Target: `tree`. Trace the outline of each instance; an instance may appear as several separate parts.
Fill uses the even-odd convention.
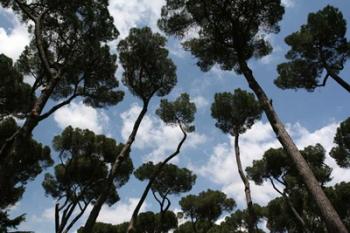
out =
[[[123,92],[117,90],[118,82],[115,77],[116,65],[116,56],[111,54],[107,42],[117,38],[118,32],[113,23],[113,19],[108,10],[108,1],[104,0],[97,2],[92,0],[82,1],[61,1],[55,0],[51,1],[35,0],[31,1],[15,0],[0,0],[1,6],[11,8],[20,15],[23,20],[32,24],[29,29],[34,38],[19,58],[16,67],[20,73],[32,76],[35,80],[30,92],[37,95],[34,102],[25,108],[25,121],[22,127],[12,134],[5,143],[1,144],[0,154],[2,158],[10,153],[12,146],[17,139],[22,140],[29,138],[34,128],[43,120],[60,108],[68,104],[77,97],[81,97],[84,103],[96,107],[102,107],[116,104],[123,99]],[[47,110],[47,112],[42,112],[50,99],[58,103]],[[11,99],[14,97],[9,95],[5,99]]]
[[[43,145],[31,138],[22,143],[15,146],[15,150],[12,150],[10,156],[5,158],[1,158],[0,169],[0,229],[5,232],[7,232],[6,228],[14,228],[21,222],[24,220],[24,214],[14,219],[8,219],[7,209],[20,200],[25,190],[25,185],[31,180],[32,180],[46,168],[51,165],[53,162],[50,155],[50,151],[49,147]],[[0,143],[4,143],[5,140],[16,131],[19,127],[14,119],[9,117],[0,122]]]
[[[250,214],[248,209],[244,209],[246,210],[238,210],[231,214],[230,216],[226,217],[224,221],[218,225],[213,226],[208,232],[209,233],[228,233],[226,232],[235,233],[245,233],[250,230],[249,229],[249,225],[251,220],[250,218]],[[254,213],[256,213],[256,217],[254,225],[257,225],[260,220],[260,219],[264,217],[264,208],[260,207],[258,204],[254,204],[253,207],[254,209]],[[257,229],[257,233],[263,233],[264,231]]]
[[[207,231],[212,227],[214,223],[221,215],[225,211],[231,211],[236,205],[235,201],[231,198],[227,198],[226,194],[219,191],[214,191],[209,189],[202,192],[197,195],[189,195],[181,199],[179,203],[185,217],[190,219],[192,230],[196,233],[201,232],[203,233]],[[201,231],[198,230],[200,225]]]
[[[170,201],[167,197],[167,190],[163,190],[170,188],[169,192],[177,193],[189,191],[195,181],[196,177],[189,171],[185,169],[181,170],[175,166],[166,164],[180,153],[181,148],[187,137],[187,132],[193,132],[195,128],[192,124],[194,120],[194,115],[196,111],[196,107],[194,103],[190,102],[190,98],[188,94],[182,93],[175,101],[171,102],[165,99],[161,99],[160,107],[156,110],[156,114],[167,124],[178,126],[183,134],[183,138],[179,143],[176,150],[162,162],[154,166],[153,163],[145,164],[136,171],[135,175],[141,180],[148,179],[149,181],[133,213],[130,223],[128,232],[136,231],[134,230],[137,219],[138,213],[150,190],[152,190],[154,196],[156,190],[161,196],[163,201],[158,201],[161,209],[161,217],[166,210],[170,207]],[[173,183],[173,179],[178,176],[179,179],[177,183]],[[163,209],[166,199],[168,201],[167,208]],[[184,185],[182,190],[177,187]],[[170,172],[170,177],[167,173]]]
[[[0,121],[2,121],[5,117],[10,116],[15,116],[19,118],[23,118],[24,114],[28,112],[30,106],[34,100],[34,96],[31,92],[31,86],[23,82],[23,76],[16,69],[13,65],[12,59],[3,54],[0,54],[0,77],[1,75],[0,84]]]
[[[185,168],[178,168],[176,165],[159,163],[154,165],[152,162],[148,162],[139,167],[134,173],[137,178],[142,181],[147,180],[151,183],[150,188],[152,192],[154,197],[159,204],[160,208],[159,219],[159,223],[158,228],[160,229],[159,232],[166,232],[163,226],[164,225],[163,220],[165,214],[168,210],[171,204],[171,202],[168,196],[171,195],[178,195],[182,193],[190,191],[196,180],[196,176],[189,170]]]
[[[259,119],[262,111],[258,102],[255,98],[253,94],[247,92],[240,89],[236,89],[233,94],[227,92],[215,94],[214,101],[211,107],[212,117],[217,120],[216,127],[220,128],[224,133],[228,133],[235,138],[235,155],[239,174],[245,188],[246,201],[250,218],[248,226],[250,233],[257,232],[257,226],[253,224],[256,223],[250,187],[248,179],[244,173],[240,156],[239,139],[239,135],[243,133],[253,125],[255,121]]]
[[[100,191],[106,184],[107,176],[112,163],[115,157],[124,146],[121,144],[117,145],[114,139],[108,138],[103,135],[95,135],[91,130],[83,130],[69,126],[63,131],[61,135],[56,136],[53,141],[53,147],[59,154],[59,158],[60,164],[56,165],[54,171],[54,175],[47,173],[42,184],[45,190],[46,194],[51,196],[57,200],[55,207],[55,233],[67,233],[80,218],[84,213],[89,204],[94,203],[98,197]],[[133,164],[129,157],[119,169],[114,179],[113,185],[108,195],[107,202],[110,206],[119,200],[116,188],[125,184],[133,170]]]
[[[265,181],[269,181],[277,193],[278,192],[283,198],[276,198],[268,204],[267,209],[268,224],[270,228],[278,232],[285,230],[292,232],[318,232],[315,227],[319,221],[318,225],[322,225],[319,229],[324,229],[324,224],[317,219],[320,219],[318,211],[311,211],[312,207],[303,182],[297,170],[284,149],[280,148],[276,149],[270,149],[265,152],[262,159],[253,161],[253,166],[246,169],[248,175],[256,184],[260,185]],[[319,143],[314,146],[309,146],[300,151],[308,163],[322,186],[331,180],[331,175],[332,169],[324,163],[325,157],[325,150]],[[309,220],[311,215],[314,220]],[[279,187],[283,187],[282,192]]]
[[[328,79],[330,77],[346,90],[350,93],[350,84],[348,83],[339,76],[339,72],[343,69],[347,59],[350,55],[350,42],[345,38],[346,30],[346,22],[341,12],[336,8],[328,5],[323,9],[315,13],[310,13],[308,17],[307,24],[301,26],[300,30],[286,37],[285,41],[291,48],[286,55],[288,62],[280,64],[277,68],[279,75],[275,82],[277,86],[283,89],[291,89],[304,88],[309,91],[313,91],[316,87],[325,86]],[[325,72],[325,77],[321,80]]]
[[[270,100],[255,78],[247,63],[252,57],[258,58],[266,55],[270,53],[272,49],[270,45],[264,36],[269,33],[276,33],[280,30],[278,23],[282,18],[284,10],[280,0],[236,1],[182,0],[167,0],[165,5],[162,9],[162,14],[159,23],[160,28],[168,34],[183,37],[187,32],[195,30],[197,37],[191,37],[193,33],[186,38],[184,44],[185,49],[189,50],[193,55],[199,59],[198,64],[203,71],[207,71],[217,63],[223,70],[235,70],[238,74],[242,74],[257,97],[278,139],[291,157],[320,210],[330,232],[339,233],[346,233],[348,232],[334,208],[322,189],[307,163],[300,153],[274,109]]]
[[[334,139],[334,143],[338,145],[331,149],[330,155],[336,160],[336,161],[339,166],[345,168],[346,168],[350,167],[350,118],[347,118],[346,120],[341,123],[337,129],[336,135],[335,135]]]
[[[118,46],[120,57],[120,61],[124,69],[122,81],[129,89],[133,95],[137,96],[143,103],[142,109],[135,122],[132,130],[127,141],[122,149],[113,162],[111,170],[108,176],[108,183],[112,183],[113,178],[123,162],[126,159],[131,146],[134,141],[141,122],[147,111],[148,105],[151,99],[154,95],[163,96],[167,95],[171,90],[177,81],[176,72],[176,67],[168,56],[168,51],[165,47],[166,39],[158,33],[152,33],[151,28],[145,27],[140,29],[134,28],[131,29],[128,37],[121,41]],[[84,233],[91,233],[94,224],[98,216],[100,210],[107,197],[111,185],[106,185],[97,200],[86,222],[84,229]]]

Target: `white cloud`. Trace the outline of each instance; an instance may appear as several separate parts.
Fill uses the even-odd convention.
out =
[[[286,7],[294,7],[295,5],[295,0],[282,0],[282,4]]]
[[[14,60],[17,60],[24,49],[26,45],[28,45],[30,41],[30,36],[27,30],[27,26],[24,24],[19,22],[16,15],[11,10],[5,9],[0,7],[0,13],[4,14],[12,23],[13,27],[6,28],[0,27],[0,53],[4,53],[6,55],[10,57]]]
[[[135,1],[117,0],[111,0],[109,8],[110,12],[114,19],[115,23],[121,35],[121,38],[124,38],[128,33],[130,28],[141,25],[146,25],[150,26],[153,30],[157,30],[157,21],[160,16],[161,8],[165,2],[164,0],[139,0]]]
[[[166,125],[159,119],[155,117],[151,117],[146,115],[143,120],[138,131],[137,136],[135,140],[134,146],[139,149],[148,149],[152,151],[144,157],[144,161],[152,160],[150,161],[158,162],[162,160],[170,153],[176,150],[177,145],[181,140],[183,136],[181,130],[177,127]],[[121,133],[124,140],[127,140],[132,129],[135,121],[137,117],[141,110],[141,107],[137,105],[133,105],[129,110],[121,114],[122,124],[122,129]],[[194,148],[206,141],[206,136],[195,132],[189,134],[187,139],[183,147],[190,147]],[[176,158],[171,161],[176,163]]]
[[[216,145],[207,163],[201,167],[192,167],[196,172],[204,177],[208,177],[215,183],[221,185],[224,192],[235,198],[240,207],[245,207],[244,187],[238,173],[235,159],[233,137],[229,137],[229,142]],[[327,152],[326,163],[333,168],[333,179],[330,185],[341,181],[350,179],[350,170],[340,168],[336,165],[334,160],[327,154],[333,146],[333,139],[338,123],[331,123],[315,131],[311,132],[298,123],[291,125],[287,125],[287,129],[294,139],[300,150],[309,145],[315,145],[317,142],[323,145]],[[240,142],[241,156],[243,167],[251,166],[253,160],[261,159],[261,157],[266,150],[270,148],[276,148],[280,147],[280,143],[276,139],[275,135],[271,128],[269,123],[264,123],[258,122],[248,131],[240,137]],[[252,194],[254,201],[263,205],[276,196],[277,194],[269,183],[259,186],[257,186],[251,181]]]
[[[98,134],[104,132],[107,128],[109,120],[108,116],[104,112],[100,110],[98,111],[91,107],[85,105],[81,102],[77,103],[72,102],[70,105],[65,106],[58,110],[54,114],[54,119],[57,123],[59,127],[63,129],[70,125],[73,127],[78,127],[82,129],[89,129],[93,131]]]
[[[191,101],[193,101],[196,105],[197,109],[200,109],[208,106],[209,104],[208,100],[205,97],[201,96],[197,96],[193,97]]]
[[[114,224],[118,224],[122,223],[126,221],[129,221],[136,206],[140,199],[136,198],[130,198],[125,202],[119,202],[113,206],[111,207],[106,206],[106,205],[102,208],[98,218],[97,221],[101,222]],[[142,206],[139,212],[143,212],[147,207],[147,203],[145,202]],[[91,211],[86,211],[89,212]]]

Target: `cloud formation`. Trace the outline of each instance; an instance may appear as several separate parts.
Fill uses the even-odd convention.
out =
[[[60,128],[64,129],[66,127],[70,125],[73,127],[78,127],[82,129],[88,129],[93,131],[98,134],[105,132],[108,127],[109,118],[104,112],[100,110],[98,111],[91,107],[85,105],[81,102],[77,103],[73,102],[69,105],[65,106],[58,110],[54,114],[54,119]]]
[[[229,195],[234,197],[240,207],[245,207],[244,187],[238,173],[237,166],[235,161],[234,146],[234,138],[228,137],[229,142],[216,145],[208,161],[204,166],[198,167],[192,167],[197,173],[204,177],[208,178],[213,182],[222,186],[222,190]],[[302,149],[307,146],[319,143],[327,150],[326,163],[333,168],[333,180],[328,184],[331,185],[346,180],[350,180],[350,170],[338,167],[333,159],[328,154],[331,149],[334,145],[333,140],[338,123],[331,123],[317,130],[311,132],[299,124],[287,124],[287,129],[293,138],[299,149]],[[261,158],[266,149],[282,147],[277,140],[274,133],[271,128],[269,123],[258,122],[248,131],[240,137],[240,142],[241,156],[243,167],[251,166],[253,161]],[[277,195],[268,182],[261,186],[257,186],[251,181],[252,194],[254,201],[260,204],[264,205]]]
[[[147,115],[143,120],[138,131],[136,139],[134,144],[135,148],[142,150],[149,150],[151,151],[144,157],[144,161],[149,161],[158,162],[162,160],[170,153],[176,150],[177,145],[181,140],[183,136],[182,132],[178,127],[170,126],[165,124],[158,118]],[[123,140],[127,140],[132,129],[135,121],[137,117],[141,110],[141,107],[137,105],[133,105],[130,109],[122,113],[120,116],[122,120],[122,128],[121,132]],[[184,148],[195,148],[206,141],[206,136],[202,134],[194,132],[189,134],[187,139],[184,145]],[[171,161],[173,162],[177,162],[177,158]]]

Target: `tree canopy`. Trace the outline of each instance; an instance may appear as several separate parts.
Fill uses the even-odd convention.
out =
[[[336,134],[334,138],[334,142],[337,146],[333,147],[330,153],[331,157],[333,157],[336,161],[339,166],[346,168],[350,167],[350,118],[347,118],[346,120],[341,123],[337,129]]]
[[[320,86],[324,86],[329,76],[333,78],[350,92],[350,85],[341,80],[337,75],[344,67],[347,59],[350,55],[350,42],[346,38],[346,22],[342,14],[337,8],[329,5],[315,13],[310,13],[307,20],[307,24],[301,26],[300,30],[286,37],[285,41],[291,48],[286,55],[288,62],[280,64],[277,68],[279,75],[275,82],[277,86],[283,89],[292,88],[290,89],[304,88],[311,91]],[[324,79],[322,80],[323,75],[325,75]]]

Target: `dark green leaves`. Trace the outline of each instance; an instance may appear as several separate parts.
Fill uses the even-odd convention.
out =
[[[194,115],[196,111],[196,107],[194,103],[190,102],[190,98],[188,94],[186,93],[182,93],[176,100],[172,102],[167,101],[169,100],[163,99],[161,101],[160,106],[156,111],[156,113],[165,123],[170,124],[180,124],[184,126],[186,131],[190,132],[194,130],[194,125],[192,125],[192,124],[194,120]]]
[[[325,69],[327,74],[332,71],[338,73],[343,67],[350,53],[349,41],[345,38],[346,28],[346,22],[342,14],[337,8],[330,6],[326,6],[325,8],[315,13],[310,13],[308,19],[307,24],[301,26],[300,30],[286,37],[285,41],[291,48],[286,55],[286,58],[291,61],[278,66],[279,77],[274,81],[277,86],[283,89],[291,88],[293,89],[304,88],[311,92],[317,87],[325,84],[321,78]]]
[[[34,100],[34,93],[32,93],[31,87],[27,84],[23,82],[23,76],[19,72],[13,65],[12,60],[4,54],[0,54],[0,121],[4,117],[10,115],[14,115],[18,117],[24,117],[28,112]]]
[[[253,94],[240,89],[236,89],[233,94],[227,92],[215,94],[214,101],[211,108],[212,113],[212,117],[217,120],[216,125],[219,128],[225,133],[229,133],[233,136],[243,133],[253,125],[256,120],[260,119],[262,111],[260,107],[259,103],[255,98]]]
[[[119,43],[118,48],[121,63],[124,69],[123,78],[123,82],[129,89],[132,93],[140,98],[144,101],[148,101],[155,93],[159,96],[163,96],[169,93],[177,81],[176,74],[176,68],[173,62],[168,57],[168,51],[165,47],[166,39],[158,33],[152,33],[151,29],[147,27],[139,29],[135,28],[131,29],[128,37]]]
[[[348,118],[340,124],[340,125],[337,129],[336,136],[335,134],[334,142],[338,145],[332,149],[330,153],[330,154],[336,161],[339,166],[346,168],[350,167],[350,118]]]
[[[196,180],[196,176],[189,170],[185,168],[179,168],[175,165],[171,164],[165,164],[160,173],[156,178],[153,183],[151,187],[153,191],[158,192],[162,194],[177,194],[190,191]],[[136,170],[134,174],[138,179],[142,181],[151,178],[160,165],[160,163],[155,165],[151,162],[149,162],[144,164]]]
[[[275,33],[279,31],[278,23],[281,19],[284,12],[280,0],[234,1],[189,0],[167,0],[165,5],[162,9],[162,16],[158,23],[161,29],[168,34],[182,37],[188,32],[198,31],[198,37],[189,39],[184,42],[184,47],[199,59],[198,65],[204,70],[208,70],[216,63],[226,70],[234,69],[239,72],[239,61],[245,61],[253,57],[261,57],[266,55],[271,52],[271,47],[263,35],[270,33]]]

